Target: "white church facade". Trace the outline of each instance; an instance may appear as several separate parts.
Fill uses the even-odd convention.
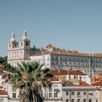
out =
[[[29,52],[30,54],[29,50],[30,52],[30,41],[27,37],[27,32],[24,32],[22,38],[20,42],[17,42],[15,36],[15,34],[12,34],[8,44],[8,63],[9,63],[14,66],[17,66],[17,63],[19,63],[23,61],[27,61],[30,60]]]

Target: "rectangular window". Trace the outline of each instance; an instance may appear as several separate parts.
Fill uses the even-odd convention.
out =
[[[77,102],[80,102],[80,99],[77,99]]]
[[[72,102],[74,102],[74,99],[72,99]]]
[[[86,99],[83,99],[83,102],[86,102]]]
[[[77,95],[80,96],[80,92],[77,92]]]
[[[93,93],[89,93],[89,95],[93,95]]]
[[[86,92],[83,92],[83,95],[86,95]]]
[[[68,93],[70,92],[66,91],[66,95],[70,94]]]
[[[66,98],[66,102],[69,102],[68,98],[67,100]]]
[[[72,95],[74,95],[74,92],[72,92]]]
[[[92,102],[92,99],[89,99],[89,102]]]
[[[52,93],[49,93],[49,97],[52,97]]]
[[[54,93],[54,97],[57,97],[57,93]]]
[[[98,102],[98,100],[95,101]]]
[[[12,98],[16,98],[16,93],[12,93]]]

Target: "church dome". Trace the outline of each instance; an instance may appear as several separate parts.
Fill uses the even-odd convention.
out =
[[[28,40],[27,32],[25,30],[22,37],[23,42],[24,41]]]
[[[16,42],[15,35],[13,32],[11,36],[10,42]]]

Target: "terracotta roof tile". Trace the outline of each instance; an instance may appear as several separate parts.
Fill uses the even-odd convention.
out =
[[[51,70],[51,73],[55,75],[67,75],[68,73],[68,71],[66,70]]]
[[[97,81],[90,83],[94,86],[102,86],[102,80],[101,81]]]
[[[8,93],[6,91],[2,90],[0,90],[0,95],[8,95]]]
[[[102,76],[97,77],[91,78],[91,80],[93,83],[98,81],[102,81]]]
[[[73,75],[87,75],[79,70],[51,70],[52,74],[55,75],[68,75],[66,74]]]
[[[59,81],[59,78],[51,78],[50,81]]]
[[[70,80],[63,80],[63,82],[70,82]]]
[[[82,81],[77,81],[77,83],[72,81],[73,80],[68,81],[70,80],[64,80],[62,81],[66,83],[67,82],[71,82],[73,83],[68,85],[68,86],[73,87],[86,87],[91,86],[87,83]]]
[[[88,83],[81,81],[79,83],[80,86],[90,86]]]

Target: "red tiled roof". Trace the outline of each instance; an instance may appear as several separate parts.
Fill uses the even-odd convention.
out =
[[[98,82],[102,81],[102,76],[98,76],[100,77],[95,77],[91,78],[92,83]]]
[[[75,86],[76,87],[86,87],[90,86],[88,83],[81,81],[80,80],[79,84],[74,84],[70,86],[73,87]]]
[[[68,73],[68,71],[66,70],[51,70],[51,73],[55,75],[67,75]]]
[[[79,83],[80,86],[90,86],[88,83],[81,81]]]
[[[54,77],[49,80],[51,81],[59,81],[59,78],[54,78]]]
[[[0,95],[8,95],[8,93],[6,91],[2,90],[0,90]]]
[[[79,83],[77,85],[75,84],[74,83],[73,80],[63,80],[63,82],[72,82],[74,84],[72,86],[91,86],[87,83],[82,81],[77,80],[76,82]]]
[[[79,70],[51,70],[52,74],[57,75],[68,75],[66,74],[73,75],[87,75]]]
[[[73,75],[87,75],[79,70],[68,70],[68,74]]]
[[[72,50],[71,53],[62,51],[50,51],[49,54],[64,55],[67,56],[79,56],[88,57],[89,55],[90,54],[82,53],[78,53],[80,52],[76,53],[72,53],[74,52]]]
[[[97,81],[90,83],[94,86],[102,86],[102,80],[101,81]]]
[[[97,53],[93,54],[93,56],[98,57],[102,57],[102,53]]]
[[[70,80],[63,80],[63,82],[70,82]]]
[[[90,80],[92,80],[92,83],[91,84],[95,86],[102,86],[102,76],[98,76],[100,77],[94,77]]]

